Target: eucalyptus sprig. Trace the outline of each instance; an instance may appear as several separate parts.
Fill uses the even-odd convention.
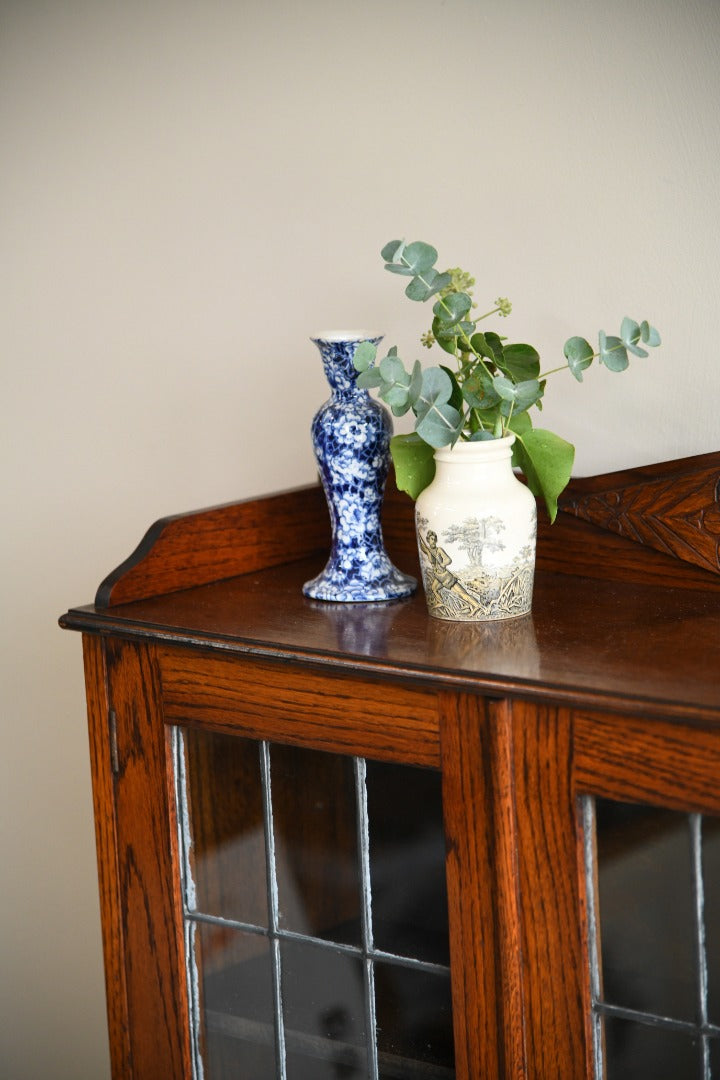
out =
[[[410,278],[404,293],[409,299],[423,303],[434,297],[432,325],[422,337],[423,345],[437,345],[455,360],[454,370],[445,363],[423,368],[418,360],[409,369],[393,346],[378,362],[376,345],[360,343],[354,357],[359,387],[374,389],[397,417],[412,411],[416,418],[414,434],[394,436],[391,446],[398,486],[415,498],[434,477],[433,451],[461,440],[474,441],[514,436],[513,461],[525,475],[531,491],[544,499],[551,521],[556,517],[558,497],[569,481],[574,459],[574,446],[551,431],[533,427],[528,411],[534,406],[541,410],[548,377],[566,369],[579,381],[595,359],[613,373],[628,368],[630,355],[648,357],[647,348],[661,345],[660,334],[648,323],[624,318],[618,336],[609,336],[599,330],[597,351],[585,338],[573,336],[564,345],[565,364],[542,373],[538,350],[527,344],[512,344],[495,332],[476,328],[481,321],[492,316],[507,317],[513,306],[501,296],[483,316],[472,316],[474,278],[459,268],[437,271],[437,249],[423,242],[391,241],[381,251],[386,271]]]

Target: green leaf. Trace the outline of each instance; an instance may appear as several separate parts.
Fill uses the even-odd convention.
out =
[[[540,356],[536,349],[526,344],[512,344],[502,347],[502,362],[504,370],[510,374],[516,382],[537,379],[540,372]]]
[[[389,355],[380,362],[379,369],[383,382],[380,392],[381,399],[388,404],[396,415],[402,415],[409,410],[410,404],[408,392],[411,376],[406,371],[402,360],[395,355]]]
[[[356,385],[361,389],[372,389],[382,386],[384,382],[383,378],[378,368],[373,366],[360,373],[356,381]]]
[[[496,363],[502,365],[504,353],[503,339],[496,332],[486,331],[484,335],[487,346],[491,349]]]
[[[377,352],[377,346],[369,341],[362,341],[356,348],[353,358],[353,363],[355,368],[358,372],[362,372],[366,370],[374,363]]]
[[[463,417],[459,412],[447,403],[438,403],[432,405],[416,423],[415,430],[428,444],[437,449],[445,446],[454,444],[462,431],[463,423]]]
[[[440,365],[441,369],[448,375],[452,385],[452,393],[447,402],[460,412],[463,407],[463,392],[457,380],[453,371],[444,365]]]
[[[390,450],[395,471],[396,482],[398,489],[405,492],[414,499],[431,483],[435,473],[434,449],[415,433],[394,435],[390,442]]]
[[[583,381],[583,371],[587,369],[591,364],[595,354],[589,343],[581,337],[575,336],[566,341],[564,348],[564,354],[568,362],[568,366],[571,372],[576,379],[581,382]]]
[[[544,499],[551,522],[555,520],[557,513],[557,499],[567,485],[571,475],[574,458],[574,446],[551,432],[543,429],[532,429],[516,436],[516,459],[526,478],[530,489],[535,495]]]
[[[515,385],[510,379],[503,375],[494,376],[493,383],[493,387],[500,398],[505,401],[512,403],[515,401]]]
[[[381,256],[385,262],[392,262],[398,250],[404,247],[404,241],[399,240],[395,240],[386,244],[381,251]]]
[[[415,301],[425,301],[451,283],[451,276],[446,273],[440,273],[431,268],[421,276],[414,277],[407,287],[405,293],[408,298]]]
[[[472,307],[472,301],[468,293],[454,292],[439,300],[433,307],[434,314],[444,326],[453,326],[460,322]]]
[[[496,361],[496,354],[487,341],[486,336],[483,332],[477,332],[471,336],[471,345],[477,354],[494,362]]]
[[[420,362],[416,360],[411,374],[410,383],[408,389],[408,395],[410,404],[413,408],[422,391],[422,382],[423,370]]]
[[[625,346],[620,338],[612,336],[606,336],[604,332],[600,330],[599,335],[599,362],[603,364],[610,370],[614,372],[621,372],[627,369],[629,362]]]
[[[461,413],[449,403],[454,393],[453,382],[446,371],[438,367],[428,369],[423,373],[421,393],[413,408],[418,418],[415,429],[420,436],[433,447],[438,448],[455,442],[462,429],[463,419]]]
[[[661,343],[661,338],[659,332],[646,321],[641,322],[641,340],[650,347],[658,347]]]
[[[510,415],[511,407],[513,412],[523,412],[539,401],[544,391],[544,385],[537,380],[526,380],[515,384],[507,377],[499,375],[493,379],[493,387],[504,402],[501,412],[504,416]]]
[[[483,370],[479,369],[466,379],[463,385],[463,397],[470,407],[479,410],[487,410],[496,406],[501,399],[493,383],[493,377]]]
[[[641,327],[635,320],[625,317],[622,322],[620,334],[623,343],[630,352],[639,357],[646,357],[649,355],[646,350],[639,347],[637,343],[641,340]]]
[[[424,274],[434,266],[438,254],[435,248],[422,242],[414,242],[408,245],[398,246],[393,252],[391,260],[387,261],[385,268],[391,272],[412,277]],[[389,245],[383,251],[388,250]]]

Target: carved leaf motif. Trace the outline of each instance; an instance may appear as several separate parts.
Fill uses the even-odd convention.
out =
[[[570,487],[560,503],[560,509],[630,539],[720,575],[720,453],[694,459],[695,464],[689,459],[627,473],[608,474],[591,482],[587,491],[582,491],[582,481]]]

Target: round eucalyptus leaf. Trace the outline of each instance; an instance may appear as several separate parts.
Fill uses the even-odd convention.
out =
[[[425,442],[437,449],[453,443],[456,441],[462,429],[463,421],[461,414],[447,403],[434,403],[417,422],[415,430]]]
[[[404,241],[400,240],[395,240],[386,244],[382,249],[381,256],[385,262],[392,262],[396,254],[404,245]]]
[[[411,270],[413,275],[421,275],[433,268],[438,256],[437,250],[433,247],[423,242],[417,241],[406,246],[401,256],[407,267]]]
[[[610,371],[619,372],[626,370],[629,365],[629,361],[625,345],[619,337],[611,336],[606,336],[601,330],[600,335],[600,349],[599,362],[605,365]]]
[[[363,372],[373,364],[377,353],[377,346],[369,341],[362,341],[357,347],[353,356],[353,365],[357,371]]]
[[[425,411],[433,405],[448,403],[453,395],[453,383],[446,370],[440,367],[427,368],[422,374],[421,390],[418,400],[418,407]]]
[[[451,276],[446,273],[438,273],[435,269],[430,269],[420,276],[414,277],[408,285],[405,291],[406,296],[412,300],[424,302],[451,283]]]
[[[592,363],[595,354],[589,342],[582,337],[576,336],[567,340],[564,347],[564,354],[568,362],[568,367],[575,378],[579,381],[583,382],[583,371],[587,369]]]
[[[623,343],[628,351],[639,357],[646,357],[649,355],[646,350],[638,346],[638,343],[641,339],[641,327],[635,320],[625,317],[622,322],[620,334]]]
[[[496,375],[493,380],[493,387],[498,396],[504,401],[514,403],[516,399],[516,387],[512,380],[503,375]]]
[[[433,308],[433,312],[442,325],[453,326],[460,322],[472,307],[472,300],[468,294],[461,292],[457,293],[451,293],[437,302]]]
[[[658,347],[661,343],[661,337],[658,331],[646,321],[643,321],[641,325],[641,335],[642,341],[650,347]]]

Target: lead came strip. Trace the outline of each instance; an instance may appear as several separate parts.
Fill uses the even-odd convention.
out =
[[[286,1080],[286,1053],[282,991],[282,973],[280,947],[280,940],[278,934],[279,920],[278,892],[271,782],[270,745],[266,740],[260,743],[260,757],[263,797],[263,806],[267,862],[268,908],[270,925],[269,930],[272,964],[272,980],[275,1020],[275,1034],[277,1074],[278,1080]]]

